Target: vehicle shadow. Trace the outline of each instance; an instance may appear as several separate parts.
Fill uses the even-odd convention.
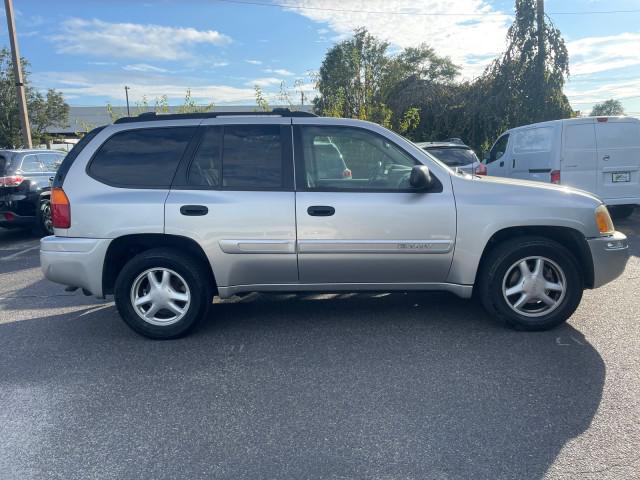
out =
[[[616,229],[628,236],[629,240],[630,255],[640,257],[640,208],[636,208],[634,214],[627,219],[617,220],[614,221]]]
[[[78,313],[0,324],[0,399],[12,418],[4,425],[3,449],[14,474],[56,471],[62,479],[78,473],[125,478],[384,478],[431,479],[484,478],[542,478],[564,445],[588,428],[601,400],[606,368],[598,352],[570,325],[543,333],[518,333],[493,323],[476,305],[445,294],[393,293],[387,294],[297,295],[254,295],[214,305],[209,319],[191,336],[175,341],[149,341],[134,334],[118,319],[113,306],[102,306]]]

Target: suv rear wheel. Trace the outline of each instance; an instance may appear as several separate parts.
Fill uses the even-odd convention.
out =
[[[205,316],[212,301],[213,294],[208,272],[192,257],[178,253],[170,249],[159,248],[146,251],[132,258],[124,267],[116,279],[114,294],[117,307],[122,318],[134,331],[150,338],[161,339],[176,338],[185,334],[190,330]]]
[[[482,303],[487,311],[513,327],[524,330],[546,330],[561,324],[571,316],[579,304],[583,293],[583,281],[581,272],[576,259],[564,246],[550,239],[534,237],[520,237],[497,245],[489,254],[483,264],[480,280],[480,292]]]

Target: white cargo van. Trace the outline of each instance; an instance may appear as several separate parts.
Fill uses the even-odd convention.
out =
[[[632,117],[586,117],[537,123],[508,130],[496,140],[485,160],[489,175],[549,182],[576,187],[596,194],[608,205],[616,216],[623,217],[631,214],[635,205],[640,204],[640,120]]]

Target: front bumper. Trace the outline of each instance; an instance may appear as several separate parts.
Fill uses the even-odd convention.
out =
[[[105,255],[111,239],[72,238],[52,236],[41,238],[40,251],[41,268],[44,275],[48,280],[65,285],[82,288],[99,297],[103,296],[102,285],[102,277]]]
[[[588,242],[592,257],[594,272],[594,283],[593,288],[597,288],[610,282],[620,276],[624,270],[629,257],[629,251],[627,238],[622,232],[615,232],[612,236],[589,239]]]

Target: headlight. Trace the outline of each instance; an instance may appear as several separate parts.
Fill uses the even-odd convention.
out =
[[[595,210],[595,218],[598,229],[601,235],[610,235],[614,233],[615,229],[610,215],[606,206],[604,205],[599,205]]]

